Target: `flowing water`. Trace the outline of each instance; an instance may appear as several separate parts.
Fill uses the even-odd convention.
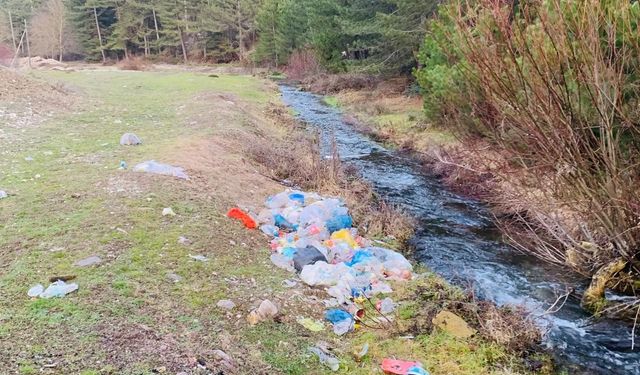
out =
[[[324,104],[321,97],[283,84],[281,90],[284,102],[297,113],[298,117],[312,128],[320,131],[323,150],[328,156],[334,137],[341,159],[356,166],[365,178],[372,183],[377,191],[389,201],[400,205],[416,217],[419,224],[413,243],[416,248],[417,259],[450,281],[466,286],[472,284],[479,296],[499,304],[517,304],[526,306],[538,319],[539,323],[548,332],[544,342],[553,352],[560,363],[579,366],[580,370],[573,369],[570,373],[606,374],[640,374],[640,348],[631,351],[631,326],[615,321],[591,321],[579,306],[579,301],[574,297],[569,298],[561,310],[554,314],[542,314],[570,287],[585,288],[585,282],[565,270],[543,265],[535,259],[519,254],[500,241],[499,233],[493,224],[491,215],[481,203],[450,192],[434,177],[426,175],[415,162],[383,147],[344,122],[341,112]],[[640,335],[635,340],[640,343]]]

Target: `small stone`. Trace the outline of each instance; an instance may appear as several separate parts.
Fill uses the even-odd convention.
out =
[[[103,261],[102,260],[99,256],[91,256],[89,257],[78,261],[73,265],[80,267],[85,267],[99,264]]]
[[[171,207],[168,207],[163,209],[162,214],[164,216],[176,216],[176,214]]]
[[[288,288],[292,288],[296,286],[297,284],[297,282],[292,280],[284,279],[283,282],[284,286]]]
[[[267,300],[263,300],[258,308],[259,309],[254,310],[248,315],[247,320],[251,325],[255,325],[261,322],[274,317],[278,314],[278,309],[271,301]]]
[[[127,133],[123,134],[120,140],[120,144],[123,145],[138,145],[142,144],[142,142],[138,136],[132,133]]]
[[[432,321],[433,324],[440,329],[456,337],[461,338],[467,338],[473,336],[475,332],[462,318],[455,314],[449,311],[443,310],[434,317]]]
[[[185,246],[190,246],[192,243],[193,242],[189,239],[183,236],[180,236],[178,240],[178,243]]]
[[[167,279],[170,279],[168,280],[174,283],[177,283],[181,281],[182,279],[182,277],[174,273],[167,273]]]
[[[229,300],[221,300],[217,302],[217,307],[228,310],[232,310],[236,305],[233,301]]]

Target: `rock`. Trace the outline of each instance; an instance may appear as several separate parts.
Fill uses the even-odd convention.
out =
[[[102,260],[99,256],[91,256],[89,257],[78,261],[73,265],[80,267],[85,267],[99,264],[103,261]]]
[[[126,133],[124,134],[123,134],[120,140],[120,145],[138,145],[142,144],[142,142],[138,136],[132,133]]]
[[[185,246],[190,246],[192,243],[192,241],[187,238],[183,236],[180,236],[178,240],[178,243]]]
[[[163,209],[162,214],[164,216],[176,216],[176,214],[171,207],[168,207]]]
[[[182,277],[174,273],[167,273],[167,275],[166,275],[168,280],[174,283],[176,283],[182,280]]]
[[[274,317],[278,314],[278,309],[272,302],[268,300],[264,300],[257,309],[253,311],[248,315],[247,320],[251,325],[255,325],[261,322]]]
[[[456,337],[461,338],[467,338],[473,336],[475,332],[462,318],[455,314],[448,311],[444,310],[439,313],[433,318],[432,323],[438,328]]]
[[[296,286],[297,284],[297,282],[293,280],[290,280],[287,279],[283,280],[283,285],[288,288],[292,288]]]
[[[228,310],[232,310],[236,305],[233,301],[229,300],[220,300],[216,305],[217,307]]]

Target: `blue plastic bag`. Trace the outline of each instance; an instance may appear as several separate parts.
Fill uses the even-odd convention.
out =
[[[373,254],[368,251],[364,250],[359,250],[354,253],[354,254],[351,260],[347,262],[344,264],[350,267],[351,267],[366,260],[374,257]]]
[[[352,315],[347,312],[343,310],[337,309],[330,309],[325,312],[325,319],[331,322],[332,323],[336,323],[347,319],[351,320],[353,319]]]
[[[331,233],[347,228],[351,228],[353,224],[353,221],[350,215],[339,215],[327,220],[326,225],[327,230]]]

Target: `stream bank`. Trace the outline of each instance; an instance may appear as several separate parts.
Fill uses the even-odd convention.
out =
[[[360,133],[347,123],[339,110],[326,105],[321,96],[301,91],[289,86],[281,86],[284,101],[297,113],[300,119],[322,133],[324,150],[327,154],[334,135],[340,156],[346,162],[356,167],[365,178],[372,183],[377,191],[391,202],[402,205],[419,220],[418,230],[412,242],[419,260],[447,279],[463,285],[472,285],[478,296],[501,305],[522,305],[537,317],[538,324],[546,330],[545,344],[561,362],[588,368],[591,373],[640,374],[640,352],[631,350],[631,327],[614,321],[604,320],[593,321],[580,307],[578,300],[570,296],[560,310],[553,314],[545,313],[567,289],[576,285],[583,290],[586,286],[584,280],[561,269],[541,264],[537,259],[516,253],[500,240],[500,234],[493,224],[491,213],[483,204],[456,194],[447,189],[438,179],[424,174],[420,164],[389,150]]]

